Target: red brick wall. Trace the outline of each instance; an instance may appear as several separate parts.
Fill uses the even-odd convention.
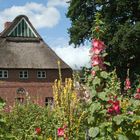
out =
[[[52,97],[52,86],[55,79],[58,79],[58,70],[46,70],[46,79],[37,79],[37,70],[32,70],[34,69],[28,70],[28,74],[29,78],[25,80],[21,80],[19,77],[19,71],[21,70],[17,70],[11,69],[13,70],[8,70],[8,79],[0,79],[0,97],[2,97],[6,101],[8,105],[13,105],[15,101],[15,98],[19,97],[18,93],[17,95],[17,89],[19,88],[23,88],[28,92],[29,96],[30,97],[32,101],[37,100],[39,101],[39,104],[44,105],[45,105],[45,98],[48,97]],[[62,70],[62,76],[63,80],[66,78],[72,77],[72,73],[71,69],[64,69],[66,70]],[[25,96],[24,97],[25,99]]]

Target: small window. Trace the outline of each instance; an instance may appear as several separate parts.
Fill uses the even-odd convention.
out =
[[[28,71],[24,70],[22,71],[20,71],[19,74],[19,78],[22,79],[28,79]]]
[[[48,105],[52,106],[53,104],[53,98],[51,97],[46,97],[45,100],[45,105],[48,106]]]
[[[37,71],[37,78],[46,78],[46,71]]]
[[[8,78],[8,70],[0,70],[0,78]]]

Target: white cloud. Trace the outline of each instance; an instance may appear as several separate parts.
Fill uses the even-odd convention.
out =
[[[33,2],[29,3],[24,4],[26,5],[20,6],[13,6],[9,8],[7,8],[2,11],[0,11],[0,30],[4,29],[3,28],[3,26],[4,22],[8,21],[12,21],[15,17],[21,14],[27,15],[35,27],[36,28],[42,28],[49,27],[49,28],[54,26],[59,23],[60,18],[60,14],[58,10],[54,7],[50,6],[52,7],[45,6],[45,5]]]
[[[52,48],[60,58],[64,61],[71,67],[74,69],[79,69],[84,66],[88,67],[90,66],[90,62],[89,47],[83,46],[77,48],[73,48],[75,47],[71,45],[70,47],[68,44],[67,44],[65,39],[63,38],[57,38],[59,39],[55,40],[55,44],[51,44]],[[61,41],[61,46],[60,44]],[[62,45],[63,43],[63,47]]]
[[[60,6],[64,7],[68,6],[68,3],[66,3],[70,0],[48,0],[48,4],[46,5],[51,6]]]

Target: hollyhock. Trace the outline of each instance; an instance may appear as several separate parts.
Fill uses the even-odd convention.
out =
[[[35,129],[36,134],[40,134],[41,132],[41,128],[38,127],[36,128]]]
[[[101,41],[97,39],[93,39],[92,42],[92,47],[90,51],[90,53],[92,53],[96,55],[100,54],[105,48],[104,42]]]
[[[114,101],[113,100],[109,100],[108,103],[112,105],[107,109],[107,113],[114,115],[115,114],[120,114],[120,104],[118,100]]]
[[[103,64],[103,62],[102,58],[98,55],[94,55],[91,59],[92,59],[92,66],[96,66],[100,64]]]
[[[140,100],[140,93],[136,93],[134,96],[134,98]]]
[[[101,48],[102,50],[106,47],[105,46],[104,42],[97,39],[93,39],[92,42],[92,46],[97,48]]]
[[[63,137],[64,135],[64,128],[59,128],[58,127],[57,132],[58,137]]]
[[[136,92],[137,90],[137,93],[140,93],[140,88],[137,88]]]
[[[96,75],[96,71],[92,70],[91,73],[93,77]]]
[[[98,47],[93,47],[90,49],[90,53],[92,53],[96,55],[100,54],[103,49]]]
[[[125,85],[125,90],[131,89],[131,83],[129,78],[126,78]]]

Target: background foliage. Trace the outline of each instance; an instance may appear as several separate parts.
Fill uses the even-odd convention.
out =
[[[109,68],[114,69],[115,67],[117,71],[117,75],[123,80],[126,76],[126,72],[129,66],[130,70],[130,75],[131,79],[135,79],[137,74],[140,74],[140,65],[139,61],[140,57],[140,46],[139,48],[140,40],[140,0],[75,0],[71,0],[67,15],[68,19],[69,17],[71,21],[71,27],[69,28],[70,40],[70,44],[73,43],[76,45],[79,45],[83,43],[87,40],[90,40],[91,38],[92,31],[91,30],[92,27],[95,27],[95,16],[96,12],[100,12],[104,21],[106,25],[106,32],[103,34],[102,39],[104,39],[105,43],[108,47],[107,51],[109,54],[107,58],[107,60],[111,63],[111,67]],[[94,33],[93,36],[94,38]]]

